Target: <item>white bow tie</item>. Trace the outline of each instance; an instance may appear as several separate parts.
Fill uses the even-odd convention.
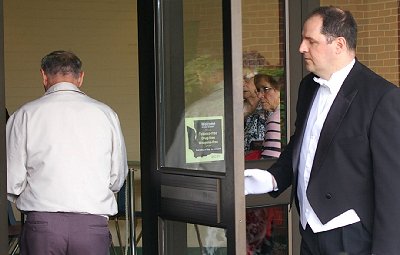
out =
[[[330,89],[328,85],[329,82],[327,80],[320,78],[314,77],[313,80],[322,86],[327,88]]]
[[[321,85],[324,85],[328,83],[328,81],[324,79],[316,77],[314,77],[313,80]]]

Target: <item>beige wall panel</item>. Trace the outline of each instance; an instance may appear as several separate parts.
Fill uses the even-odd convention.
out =
[[[46,54],[54,50],[63,49],[75,52],[82,59],[85,78],[82,90],[90,96],[111,106],[119,115],[126,142],[129,160],[139,160],[139,116],[137,30],[136,0],[104,0],[100,1],[88,0],[57,1],[45,0],[20,0],[16,1],[4,1],[5,59],[6,105],[11,113],[23,104],[44,94],[39,71],[41,58]]]

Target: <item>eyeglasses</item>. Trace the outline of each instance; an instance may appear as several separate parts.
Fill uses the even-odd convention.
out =
[[[265,93],[272,89],[273,88],[267,87],[259,87],[261,88],[257,88],[257,92],[260,93],[264,94]]]

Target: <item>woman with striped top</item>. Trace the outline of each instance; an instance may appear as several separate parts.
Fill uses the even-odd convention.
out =
[[[281,137],[280,114],[280,90],[282,85],[270,76],[265,74],[257,74],[254,78],[254,82],[257,88],[258,97],[260,98],[260,104],[266,113],[266,122],[264,139],[262,152],[261,155],[262,158],[278,158],[280,154],[281,150]]]

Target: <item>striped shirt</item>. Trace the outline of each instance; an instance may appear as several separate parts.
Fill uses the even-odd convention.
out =
[[[275,111],[270,113],[269,117],[267,118],[266,127],[266,131],[263,144],[263,148],[262,157],[265,158],[278,158],[280,154],[281,150],[281,136],[280,115],[280,111],[279,106]]]

